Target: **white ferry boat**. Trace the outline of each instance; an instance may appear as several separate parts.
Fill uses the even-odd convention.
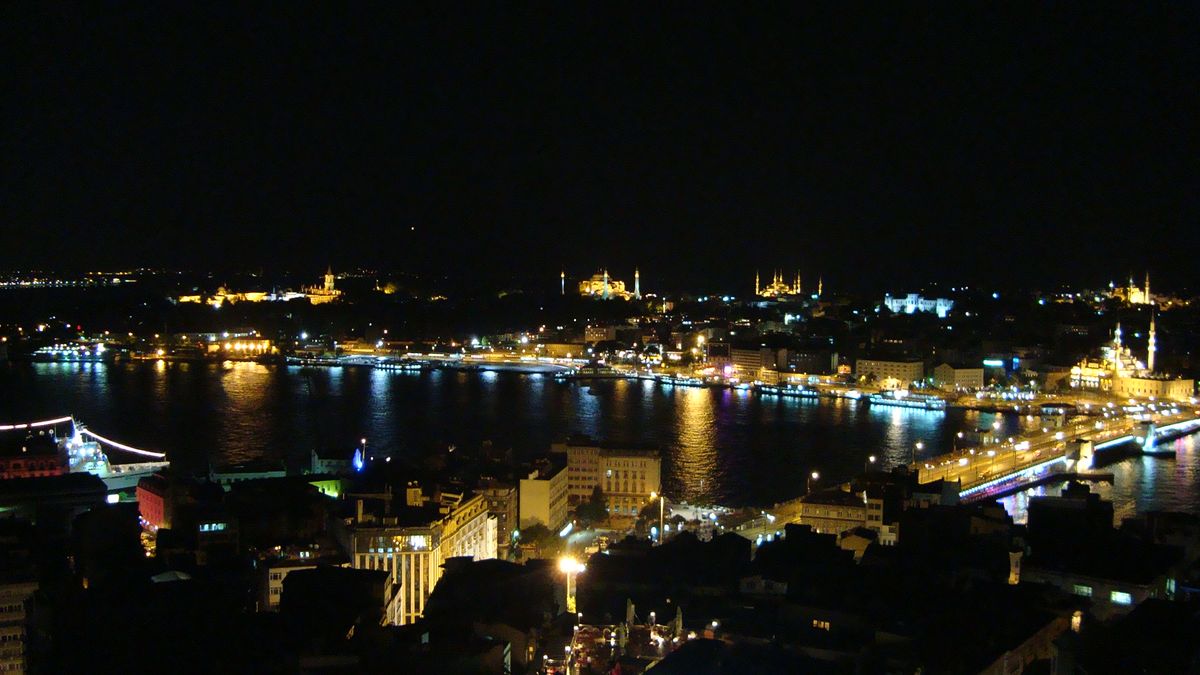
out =
[[[169,466],[164,453],[154,452],[135,448],[104,437],[88,429],[71,416],[41,421],[0,425],[0,433],[11,433],[47,435],[58,449],[57,461],[51,455],[47,457],[51,466],[40,466],[37,473],[23,475],[50,475],[71,472],[86,472],[98,476],[112,492],[134,489],[139,480]],[[122,456],[150,457],[152,461],[113,464],[105,450],[106,446]]]
[[[885,405],[927,410],[946,410],[946,400],[932,395],[911,393],[902,390],[869,395],[868,400],[873,405]]]

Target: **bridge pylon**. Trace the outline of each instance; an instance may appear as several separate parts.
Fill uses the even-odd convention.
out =
[[[1152,421],[1145,421],[1138,425],[1138,442],[1143,452],[1149,452],[1154,450],[1156,446],[1156,424]]]
[[[1092,441],[1087,439],[1081,439],[1068,442],[1066,458],[1076,460],[1076,466],[1078,470],[1091,470],[1094,466],[1094,445]]]

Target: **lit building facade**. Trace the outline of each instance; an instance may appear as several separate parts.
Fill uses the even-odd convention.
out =
[[[955,305],[953,300],[942,298],[928,299],[911,292],[904,297],[896,297],[886,294],[882,304],[894,313],[913,314],[919,312],[934,313],[940,318],[945,318]]]
[[[28,672],[26,660],[28,652],[27,645],[29,641],[26,627],[29,622],[27,609],[33,595],[38,589],[38,583],[31,581],[0,584],[0,673],[23,673]]]
[[[45,429],[37,431],[11,431],[0,435],[0,479],[56,476],[68,473],[68,466],[66,454],[59,449],[56,436]]]
[[[786,521],[810,526],[815,533],[836,535],[858,527],[866,527],[879,531],[882,527],[882,499],[868,499],[866,492],[858,494],[834,489],[817,492],[803,497],[789,504],[793,509],[786,516]]]
[[[921,381],[924,377],[924,362],[919,360],[898,360],[858,359],[855,364],[855,375],[859,377],[874,377],[877,384],[883,388],[888,389],[907,388],[911,383]]]
[[[984,384],[984,369],[980,367],[966,367],[956,366],[946,363],[942,363],[933,369],[933,380],[935,385],[944,389],[965,389],[969,390],[982,388]]]
[[[217,309],[227,304],[288,301],[306,298],[311,304],[317,305],[335,301],[341,297],[341,291],[335,288],[335,277],[330,267],[325,274],[321,285],[315,285],[303,288],[302,292],[286,291],[279,293],[260,290],[242,291],[234,291],[223,285],[212,295],[193,293],[175,296],[173,300],[178,304],[207,304]]]
[[[311,304],[316,305],[329,303],[340,299],[342,292],[335,288],[335,277],[330,266],[325,273],[322,286],[314,286],[305,288],[304,291],[305,296]]]
[[[210,354],[221,354],[232,358],[237,357],[251,357],[272,354],[277,352],[271,340],[259,337],[246,337],[244,338],[230,339],[208,344],[207,349]]]
[[[650,493],[661,493],[661,460],[658,453],[651,451],[602,449],[599,458],[600,483],[609,513],[616,515],[635,515],[650,501]]]
[[[762,347],[733,347],[729,349],[730,360],[733,366],[733,374],[742,379],[759,378],[764,368],[775,366],[775,351]]]
[[[661,492],[661,456],[653,450],[608,448],[590,442],[569,442],[552,446],[553,452],[566,452],[567,458],[569,501],[576,503],[590,499],[596,486],[601,488],[609,513],[616,515],[636,515],[649,501],[651,493]]]
[[[519,504],[517,487],[494,482],[480,488],[479,492],[484,498],[487,503],[489,512],[496,518],[499,553],[502,558],[512,543],[512,533],[518,526],[518,510]]]
[[[560,464],[555,464],[532,471],[527,478],[521,479],[518,489],[519,513],[519,527],[523,529],[539,524],[556,531],[566,523],[568,514],[568,474],[567,467]]]
[[[387,623],[398,625],[412,624],[423,615],[426,601],[442,573],[442,563],[449,557],[466,556],[479,560],[496,558],[498,546],[496,520],[489,512],[487,502],[480,494],[465,498],[460,495],[443,495],[442,504],[408,508],[402,517],[383,517],[378,523],[368,520],[355,525],[352,534],[352,566],[357,569],[388,571],[397,590],[397,601],[392,604]]]
[[[267,581],[262,587],[262,595],[259,599],[259,607],[265,611],[278,611],[282,594],[284,578],[292,572],[317,568],[316,562],[309,560],[293,560],[289,559],[264,563],[263,572]]]

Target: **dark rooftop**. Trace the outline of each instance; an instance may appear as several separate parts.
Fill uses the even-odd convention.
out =
[[[54,455],[58,453],[58,447],[54,436],[45,430],[22,430],[0,433],[0,456]]]
[[[837,489],[828,489],[812,493],[801,498],[802,502],[810,504],[866,507],[862,495],[848,492]]]

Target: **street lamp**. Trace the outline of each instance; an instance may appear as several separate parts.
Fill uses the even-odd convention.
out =
[[[912,461],[915,465],[916,461],[916,456],[918,451],[922,451],[924,449],[924,445],[923,441],[917,441],[914,446],[912,457]]]
[[[652,501],[657,499],[659,503],[659,516],[660,514],[658,532],[658,545],[662,545],[664,518],[664,506],[665,498],[664,496],[652,491],[650,497]]]
[[[806,489],[807,493],[812,493],[812,487],[813,483],[817,481],[820,477],[819,472],[814,470],[810,474],[807,482]]]
[[[576,609],[575,586],[575,575],[586,570],[586,565],[573,557],[569,556],[562,556],[558,562],[558,568],[566,577],[566,606],[567,611],[574,613]]]

